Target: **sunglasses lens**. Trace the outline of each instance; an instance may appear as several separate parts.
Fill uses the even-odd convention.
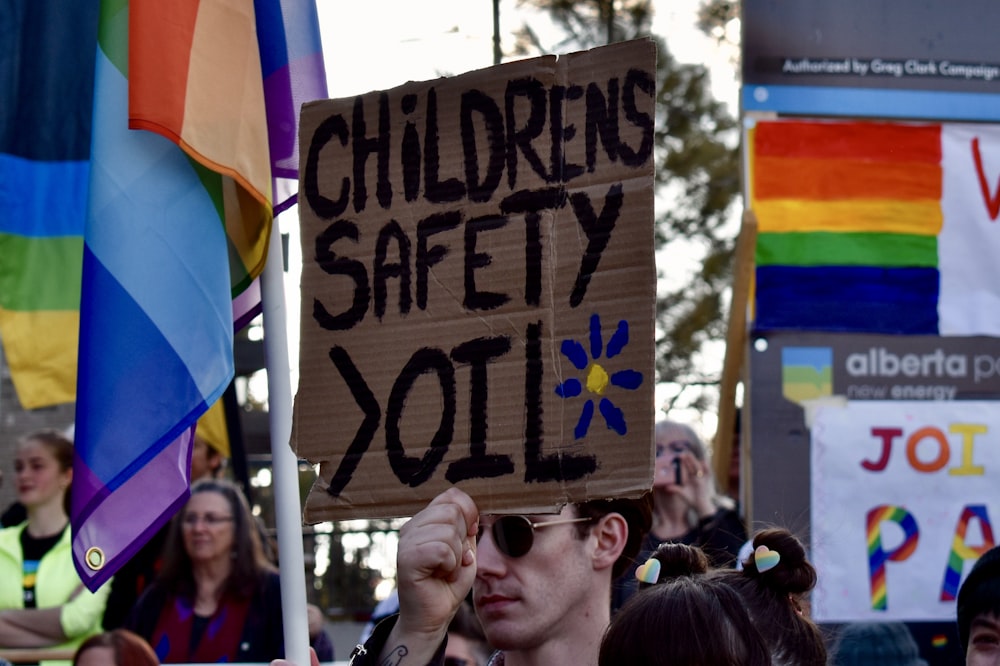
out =
[[[523,556],[530,550],[533,543],[533,530],[529,521],[524,516],[504,516],[499,518],[494,522],[492,530],[494,539],[499,550],[508,556],[514,558]]]

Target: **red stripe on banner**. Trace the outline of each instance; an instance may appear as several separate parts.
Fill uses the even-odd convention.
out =
[[[860,122],[855,123],[829,122],[776,122],[760,121],[754,128],[755,156],[801,157],[808,158],[872,160],[882,162],[923,162],[937,164],[941,161],[940,125],[927,125]]]

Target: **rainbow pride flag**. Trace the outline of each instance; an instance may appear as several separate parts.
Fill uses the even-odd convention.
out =
[[[98,9],[92,2],[61,3],[50,0],[21,0],[5,3],[0,23],[0,131],[0,337],[18,398],[25,410],[74,401],[77,375],[80,282],[89,167],[94,55]]]
[[[272,162],[267,125],[268,105],[295,104],[290,94],[275,93],[266,102],[261,53],[268,49],[273,64],[282,57],[258,41],[259,18],[251,4],[229,0],[102,0],[98,43],[90,199],[84,242],[72,521],[74,559],[82,580],[92,590],[101,585],[168,520],[188,496],[191,442],[196,421],[221,395],[233,376],[233,296],[253,285],[266,260],[272,215]],[[283,16],[279,0],[257,0],[271,19]],[[294,63],[286,49],[283,66],[289,79]],[[321,53],[315,28],[315,48],[308,50],[315,74],[315,54]],[[284,20],[267,24],[266,30],[287,30]],[[299,37],[286,33],[280,44],[293,44]]]
[[[783,120],[758,122],[748,132],[750,205],[758,218],[754,326],[759,330],[820,330],[896,334],[1000,335],[1000,272],[994,251],[1000,249],[1000,227],[996,223],[1000,182],[1000,132],[996,127],[979,125]]]

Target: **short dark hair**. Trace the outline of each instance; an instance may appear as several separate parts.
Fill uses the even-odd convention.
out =
[[[993,614],[1000,617],[1000,546],[995,546],[979,557],[959,590],[956,607],[958,627],[963,654],[967,649],[971,625],[977,616],[985,614]]]
[[[612,579],[616,579],[624,573],[635,560],[639,552],[644,539],[652,525],[652,495],[648,492],[637,498],[623,498],[591,500],[574,504],[576,515],[580,517],[589,517],[596,520],[610,513],[618,513],[625,519],[628,526],[628,533],[625,547],[619,557],[615,562],[612,571]],[[578,534],[581,538],[587,535],[594,521],[590,523],[581,523],[576,525]]]

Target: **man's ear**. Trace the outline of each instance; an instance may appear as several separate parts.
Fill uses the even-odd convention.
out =
[[[618,559],[626,545],[628,534],[628,523],[620,513],[608,513],[600,518],[597,523],[592,529],[591,534],[596,538],[596,546],[592,556],[594,568],[598,570],[606,568],[610,569]]]

